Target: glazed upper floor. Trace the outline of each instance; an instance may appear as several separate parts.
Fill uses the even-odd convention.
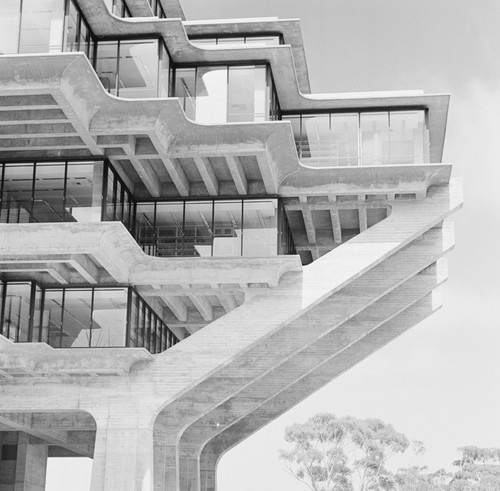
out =
[[[3,53],[46,53],[66,51],[82,51],[87,55],[105,89],[113,95],[123,98],[177,97],[187,117],[199,123],[210,124],[233,122],[259,122],[284,119],[292,122],[299,158],[309,165],[324,166],[439,162],[441,158],[447,110],[447,98],[442,96],[425,96],[420,93],[371,94],[307,96],[307,85],[299,67],[305,68],[305,59],[297,60],[297,47],[281,44],[289,41],[282,32],[268,30],[276,27],[276,22],[256,21],[233,23],[231,29],[225,24],[210,23],[186,24],[177,19],[157,20],[138,19],[122,20],[110,14],[117,2],[107,6],[103,0],[19,0],[1,6],[0,44]],[[292,38],[295,45],[300,36],[296,35]],[[259,23],[263,32],[256,31]]]

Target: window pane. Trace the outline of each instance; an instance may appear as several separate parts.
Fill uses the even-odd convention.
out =
[[[357,113],[351,114],[332,114],[330,123],[331,129],[331,159],[328,165],[341,166],[358,166],[358,147],[359,117]]]
[[[105,212],[105,220],[109,221],[113,221],[115,218],[115,203],[116,199],[115,192],[115,184],[116,180],[113,171],[108,166],[107,179],[106,197]]]
[[[242,201],[221,201],[215,202],[214,215],[214,233],[213,256],[241,256],[242,226],[241,221]]]
[[[20,15],[20,4],[21,0],[10,0],[6,1],[0,2],[0,54],[14,54],[18,52],[19,29]]]
[[[114,95],[117,95],[116,91],[117,81],[118,41],[104,41],[98,43],[96,63],[96,71],[105,89]]]
[[[232,122],[259,121],[265,121],[268,117],[266,110],[267,95],[266,86],[266,67],[229,67],[229,74],[228,99],[228,112],[227,121]]]
[[[102,193],[103,167],[103,162],[68,162],[66,189],[66,209],[65,220],[82,222],[97,221],[101,221]]]
[[[5,164],[2,205],[1,223],[25,223],[30,221],[31,214],[33,177],[34,166],[31,162],[26,164]]]
[[[35,171],[35,189],[33,207],[33,221],[42,223],[47,222],[59,222],[64,221],[64,187],[65,163],[37,163]]]
[[[389,123],[388,112],[382,113],[361,113],[360,119],[361,123],[362,164],[363,165],[379,165],[389,163],[390,159],[389,146]]]
[[[277,214],[277,199],[271,199],[269,200],[245,200],[244,205],[243,242],[243,256],[273,256],[277,254],[278,249]]]
[[[134,98],[152,98],[157,97],[158,65],[158,40],[145,40],[143,41],[121,41],[120,46],[119,79],[119,86],[118,95],[121,97]]]
[[[184,256],[184,250],[183,215],[183,202],[174,203],[157,203],[156,218],[156,226],[157,248],[156,255],[161,257],[168,256]]]
[[[62,50],[63,25],[64,17],[64,0],[23,0],[22,17],[21,22],[20,53],[35,53],[58,52]]]
[[[205,202],[201,201],[197,202],[186,203],[184,237],[184,244],[185,246],[184,255],[191,256],[211,256],[212,250],[212,239],[213,235],[212,222],[212,202]]]
[[[170,66],[170,61],[168,52],[163,41],[160,39],[160,66],[158,94],[158,97],[169,97],[169,88]]]
[[[92,316],[92,329],[91,346],[95,347],[112,346],[125,346],[127,306],[127,289],[123,288],[107,289],[101,290],[97,288],[94,292],[94,300]]]
[[[91,309],[92,289],[67,289],[65,293],[65,297],[63,323],[63,336],[61,342],[61,347],[65,348],[74,347],[86,347],[90,346],[90,341],[91,333],[90,329],[91,321]]]
[[[414,163],[422,163],[427,161],[426,156],[426,139],[425,116],[424,111],[415,111],[399,112],[390,112],[390,147],[391,163],[399,164]]]
[[[196,69],[192,68],[186,69],[175,69],[175,88],[174,97],[179,97],[181,105],[185,112],[187,117],[194,120],[196,116],[196,83],[195,79],[196,75]]]
[[[139,335],[138,330],[138,297],[134,290],[132,290],[131,295],[131,302],[130,309],[131,313],[130,318],[130,334],[129,347],[138,347],[138,339]]]
[[[79,38],[78,37],[78,28],[79,14],[73,0],[69,1],[68,17],[66,31],[66,51],[77,51],[78,49]]]
[[[49,344],[54,347],[60,347],[62,339],[62,314],[63,294],[63,290],[46,290],[45,294],[45,298],[43,318],[48,327],[48,332]]]
[[[246,44],[249,44],[257,46],[271,46],[278,45],[280,44],[280,40],[279,36],[259,36],[255,37],[246,37]]]
[[[33,322],[33,333],[32,342],[48,342],[48,316],[44,315],[42,301],[43,293],[42,289],[37,286],[35,288],[35,294]]]
[[[302,149],[300,129],[300,122],[301,116],[287,116],[282,119],[290,121],[295,142],[299,159],[302,158]]]
[[[327,113],[323,115],[302,116],[302,158],[312,159],[310,163],[314,163],[318,165],[327,164],[334,154],[335,147],[330,130],[330,117]]]
[[[154,224],[155,216],[155,207],[154,203],[138,203],[136,213],[136,238],[139,244],[147,254],[156,255],[157,241],[157,237]]]
[[[31,282],[24,282],[22,283],[6,283],[6,289],[5,308],[3,322],[3,335],[12,341],[21,342],[27,342],[29,333],[29,318],[30,306]]]
[[[197,69],[196,84],[196,121],[204,123],[222,123],[227,121],[227,67],[200,67]]]

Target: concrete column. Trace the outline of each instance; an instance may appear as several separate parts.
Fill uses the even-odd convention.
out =
[[[5,432],[0,441],[0,445],[5,445],[9,448],[5,452],[4,459],[0,460],[0,489],[3,491],[45,491],[46,472],[48,452],[48,446],[41,444],[33,445],[29,443],[29,437],[26,433]]]
[[[149,428],[119,425],[111,423],[103,424],[98,421],[91,482],[91,491],[153,491],[153,427]]]
[[[200,474],[199,447],[186,447],[184,446],[179,456],[179,477],[180,491],[200,491]]]
[[[216,472],[218,461],[220,457],[220,452],[216,451],[209,443],[202,451],[200,457],[200,491],[216,491],[217,487],[216,484]]]

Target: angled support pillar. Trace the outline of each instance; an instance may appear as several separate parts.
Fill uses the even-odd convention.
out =
[[[123,414],[107,420],[96,419],[97,427],[91,483],[91,491],[153,491],[153,428],[150,418],[146,415],[141,415],[130,421],[124,420]]]

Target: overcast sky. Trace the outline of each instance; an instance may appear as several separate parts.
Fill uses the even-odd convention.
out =
[[[301,19],[313,93],[406,89],[423,89],[427,93],[451,93],[451,101],[444,160],[455,164],[453,175],[464,179],[466,205],[455,218],[457,247],[449,256],[450,279],[443,289],[444,305],[443,309],[355,367],[228,453],[220,462],[218,491],[298,491],[306,489],[281,470],[277,449],[283,446],[284,427],[294,422],[305,420],[314,413],[328,411],[340,416],[379,417],[412,439],[422,440],[428,450],[422,462],[434,469],[450,466],[457,447],[469,444],[481,446],[500,446],[500,358],[498,353],[500,345],[500,209],[498,191],[500,158],[497,149],[500,136],[500,1],[491,0],[183,0],[187,20],[201,19],[275,16]],[[79,475],[84,490],[87,471],[72,470],[68,459],[63,468],[69,471],[67,485],[53,486],[54,462],[50,464],[49,491],[77,490],[74,476]]]

